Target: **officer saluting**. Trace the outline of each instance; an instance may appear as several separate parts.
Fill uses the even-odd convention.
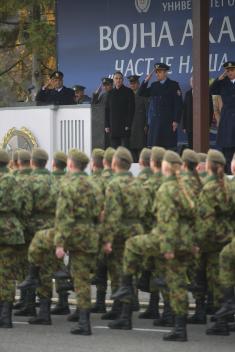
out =
[[[181,118],[182,112],[182,94],[178,82],[171,80],[167,77],[167,71],[169,71],[170,67],[163,63],[156,63],[154,66],[154,70],[149,74],[141,85],[139,91],[139,95],[147,97],[150,97],[150,101],[148,121],[149,127],[148,142],[148,146],[158,145],[167,149],[176,149],[177,145],[177,128]],[[149,88],[147,88],[149,80],[150,80],[154,72],[156,72],[157,82],[153,82]]]
[[[226,159],[226,172],[230,174],[230,166],[233,155],[235,151],[235,61],[226,62],[223,66],[225,68],[225,72],[211,84],[210,89],[210,95],[221,95],[223,106],[221,112],[221,117],[220,122],[218,128],[217,141],[217,145],[221,148],[224,155]]]
[[[50,75],[50,79],[47,84],[45,84],[37,94],[36,99],[37,105],[51,105],[49,104],[58,105],[70,105],[74,104],[74,91],[70,88],[65,87],[63,84],[63,77],[64,77],[63,73],[59,71],[55,71]]]

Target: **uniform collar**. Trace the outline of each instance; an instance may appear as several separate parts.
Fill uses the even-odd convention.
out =
[[[32,171],[32,175],[49,175],[50,173],[50,171],[48,169],[44,168],[36,168],[36,169]]]

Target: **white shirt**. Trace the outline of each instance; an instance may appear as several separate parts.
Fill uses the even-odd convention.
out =
[[[235,83],[235,79],[234,79],[230,81],[232,82],[231,83],[235,84],[233,83]]]

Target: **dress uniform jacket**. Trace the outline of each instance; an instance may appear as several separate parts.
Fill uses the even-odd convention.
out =
[[[172,124],[174,122],[180,122],[181,118],[182,110],[182,96],[180,88],[178,82],[171,80],[168,77],[164,83],[160,83],[159,81],[152,83],[148,89],[148,82],[143,82],[140,87],[139,91],[139,95],[147,97],[150,97],[149,124],[149,128],[148,145],[151,146],[156,145],[168,148],[173,148],[177,146],[177,131],[175,132],[173,131]]]
[[[56,105],[71,105],[75,103],[74,98],[74,92],[75,91],[70,88],[63,86],[61,90],[49,89],[41,89],[37,94],[36,99],[37,105],[51,105],[49,104]]]
[[[231,148],[235,147],[235,84],[230,81],[228,77],[224,78],[226,79],[220,80],[216,79],[212,84],[210,88],[210,93],[213,95],[221,95],[223,106],[221,112],[221,117],[220,122],[218,127],[217,142],[218,146],[222,148]]]

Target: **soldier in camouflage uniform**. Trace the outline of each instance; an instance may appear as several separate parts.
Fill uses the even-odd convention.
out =
[[[95,277],[93,278],[93,282],[96,286],[97,291],[96,294],[96,304],[92,307],[91,312],[94,313],[105,313],[105,315],[100,318],[106,318],[106,308],[105,301],[107,286],[108,273],[107,268],[107,255],[103,252],[102,247],[102,241],[100,241],[100,248],[97,263],[97,267]],[[103,155],[103,166],[104,168],[101,175],[103,182],[102,182],[104,193],[105,195],[105,189],[113,175],[113,172],[111,167],[112,163],[112,159],[115,152],[114,148],[108,147],[105,151]],[[102,225],[100,229],[102,235]]]
[[[44,243],[45,232],[41,230],[46,230],[46,238],[50,238],[52,231],[48,230],[53,228],[54,224],[55,216],[56,203],[58,195],[58,190],[55,186],[55,180],[50,173],[45,167],[48,160],[48,156],[47,152],[40,148],[36,148],[32,151],[31,160],[31,166],[33,170],[29,178],[29,182],[28,186],[33,197],[33,208],[31,216],[28,223],[28,228],[31,230],[30,234],[33,238],[29,247],[28,258],[30,264],[29,269],[29,276],[17,287],[21,289],[28,288],[37,288],[37,293],[40,299],[40,309],[37,317],[34,317],[29,320],[29,324],[51,324],[50,311],[52,288],[51,276],[48,273],[48,268],[54,264],[54,259],[52,256],[48,256],[47,261],[51,263],[41,271],[40,269],[40,279],[39,281],[39,267],[34,264],[37,260],[41,262],[45,259],[41,256],[37,256],[39,246]],[[38,285],[40,281],[44,284],[42,286]]]
[[[191,256],[194,248],[194,237],[188,222],[194,216],[195,208],[194,204],[191,200],[190,190],[179,178],[179,172],[182,162],[178,154],[168,150],[164,155],[162,166],[162,171],[166,178],[157,193],[156,197],[157,207],[157,225],[152,231],[150,235],[145,235],[137,236],[134,240],[130,239],[126,242],[123,269],[124,273],[122,287],[113,295],[115,299],[120,298],[127,300],[123,307],[130,305],[130,301],[132,296],[132,276],[139,268],[144,256],[155,256],[165,262],[165,269],[166,281],[169,288],[170,302],[175,315],[175,327],[172,332],[164,336],[164,340],[173,341],[187,341],[186,324],[186,317],[188,305],[187,296],[187,266],[188,256]],[[121,317],[112,327],[118,329],[132,329],[131,315],[126,308]]]
[[[221,298],[221,289],[219,281],[219,255],[224,246],[231,240],[233,232],[230,219],[232,207],[231,208],[232,203],[231,192],[228,180],[224,174],[224,167],[226,163],[223,154],[216,150],[209,150],[207,157],[206,165],[208,176],[199,197],[197,223],[197,230],[198,242],[200,246],[201,252],[206,258],[206,269],[208,288],[213,294],[213,296],[215,307],[219,307]],[[223,330],[226,334],[227,328],[223,322],[217,321],[215,325],[208,329],[207,328],[206,334],[211,335],[216,334],[218,329]]]
[[[112,168],[115,172],[115,175],[109,183],[106,189],[104,211],[103,235],[104,251],[108,254],[107,259],[108,271],[110,276],[112,292],[114,292],[118,288],[119,282],[122,272],[122,261],[125,242],[128,238],[135,236],[143,232],[143,228],[141,224],[141,218],[144,217],[146,201],[142,192],[140,192],[140,185],[139,180],[135,179],[129,171],[132,161],[131,153],[125,148],[119,147],[115,152],[112,163]],[[118,317],[122,306],[118,300],[114,300],[112,309],[109,313],[108,319],[114,319]]]
[[[58,151],[54,153],[52,163],[52,178],[54,179],[53,186],[57,188],[58,193],[59,195],[60,188],[60,184],[62,180],[66,173],[67,160],[67,156],[64,152],[60,151]],[[56,315],[66,315],[70,313],[70,312],[68,301],[69,292],[65,290],[60,290],[61,286],[66,284],[67,281],[63,279],[57,279],[56,277],[55,281],[55,285],[58,296],[58,302],[55,307],[51,309],[51,314]],[[67,271],[67,269],[63,263],[64,262],[58,261],[57,260],[58,268],[64,271]],[[54,248],[55,247],[53,247],[52,252]],[[45,265],[43,266],[46,266],[46,262]],[[55,267],[54,264],[53,267]]]
[[[30,231],[28,227],[28,218],[22,219],[24,223],[24,232],[25,244],[19,248],[19,261],[18,265],[19,269],[17,279],[18,282],[22,282],[24,279],[28,271],[28,249],[32,236],[30,235]],[[31,174],[32,170],[30,166],[30,162],[31,156],[30,152],[26,150],[20,150],[16,152],[18,157],[17,164],[17,169],[16,178],[19,183],[24,187],[28,189],[28,179]],[[26,316],[35,314],[35,309],[34,304],[30,303],[35,301],[35,293],[30,290],[24,290],[20,290],[20,300],[14,305],[14,309],[19,310],[14,314],[17,316]],[[33,201],[31,191],[30,194],[30,198],[28,206],[32,207]]]
[[[23,227],[19,220],[19,216],[25,218],[30,215],[31,209],[28,200],[28,191],[18,183],[13,175],[8,172],[7,165],[9,162],[9,157],[5,150],[0,150],[0,226],[1,230],[0,241],[0,328],[12,328],[12,309],[15,293],[15,282],[17,275],[15,270],[16,270],[19,258],[18,257],[18,248],[25,243],[23,230]]]
[[[141,151],[140,159],[150,159],[149,164],[151,168],[151,173],[147,172],[143,173],[141,172],[138,177],[142,179],[142,175],[145,176],[149,175],[144,182],[143,185],[147,202],[146,213],[142,221],[144,227],[145,233],[150,233],[152,229],[156,223],[156,209],[154,208],[155,198],[156,193],[159,188],[161,184],[163,179],[161,171],[161,165],[165,149],[160,147],[153,147],[152,150],[145,148]],[[154,267],[154,261],[151,257],[143,268],[147,269],[143,271],[139,280],[139,288],[143,291],[150,292],[150,297],[149,304],[146,310],[138,315],[140,319],[156,319],[155,324],[160,324],[159,319],[160,317],[158,308],[159,300],[159,293],[157,288],[150,285],[151,281],[150,279],[152,271]]]
[[[230,324],[229,327],[227,323],[229,318],[234,316],[235,310],[235,300],[234,296],[235,280],[235,235],[234,237],[235,229],[235,223],[234,219],[235,211],[235,176],[230,182],[231,193],[232,197],[232,202],[231,209],[232,209],[230,221],[233,228],[233,238],[231,242],[226,245],[223,249],[220,254],[219,263],[219,275],[220,283],[222,288],[223,296],[223,304],[220,310],[216,312],[216,317],[220,324],[214,327],[214,335],[229,335],[229,331],[235,331],[235,324]],[[231,165],[231,171],[233,175],[235,175],[235,154],[234,154]]]
[[[79,309],[79,316],[78,327],[71,330],[71,334],[87,335],[91,335],[90,318],[91,299],[90,290],[90,273],[94,270],[96,262],[96,257],[98,250],[99,239],[96,227],[102,208],[103,202],[103,196],[99,189],[89,178],[84,171],[89,161],[87,156],[83,152],[73,149],[68,153],[68,167],[69,175],[66,177],[61,185],[61,189],[57,205],[55,228],[55,237],[54,242],[56,246],[56,254],[58,258],[62,258],[67,250],[69,251],[71,266],[71,273],[74,280],[74,287],[77,298],[77,305]]]
[[[139,172],[138,177],[142,182],[146,181],[152,174],[152,171],[150,167],[150,164],[151,150],[147,148],[143,148],[140,154],[139,161],[139,163],[141,171]]]

